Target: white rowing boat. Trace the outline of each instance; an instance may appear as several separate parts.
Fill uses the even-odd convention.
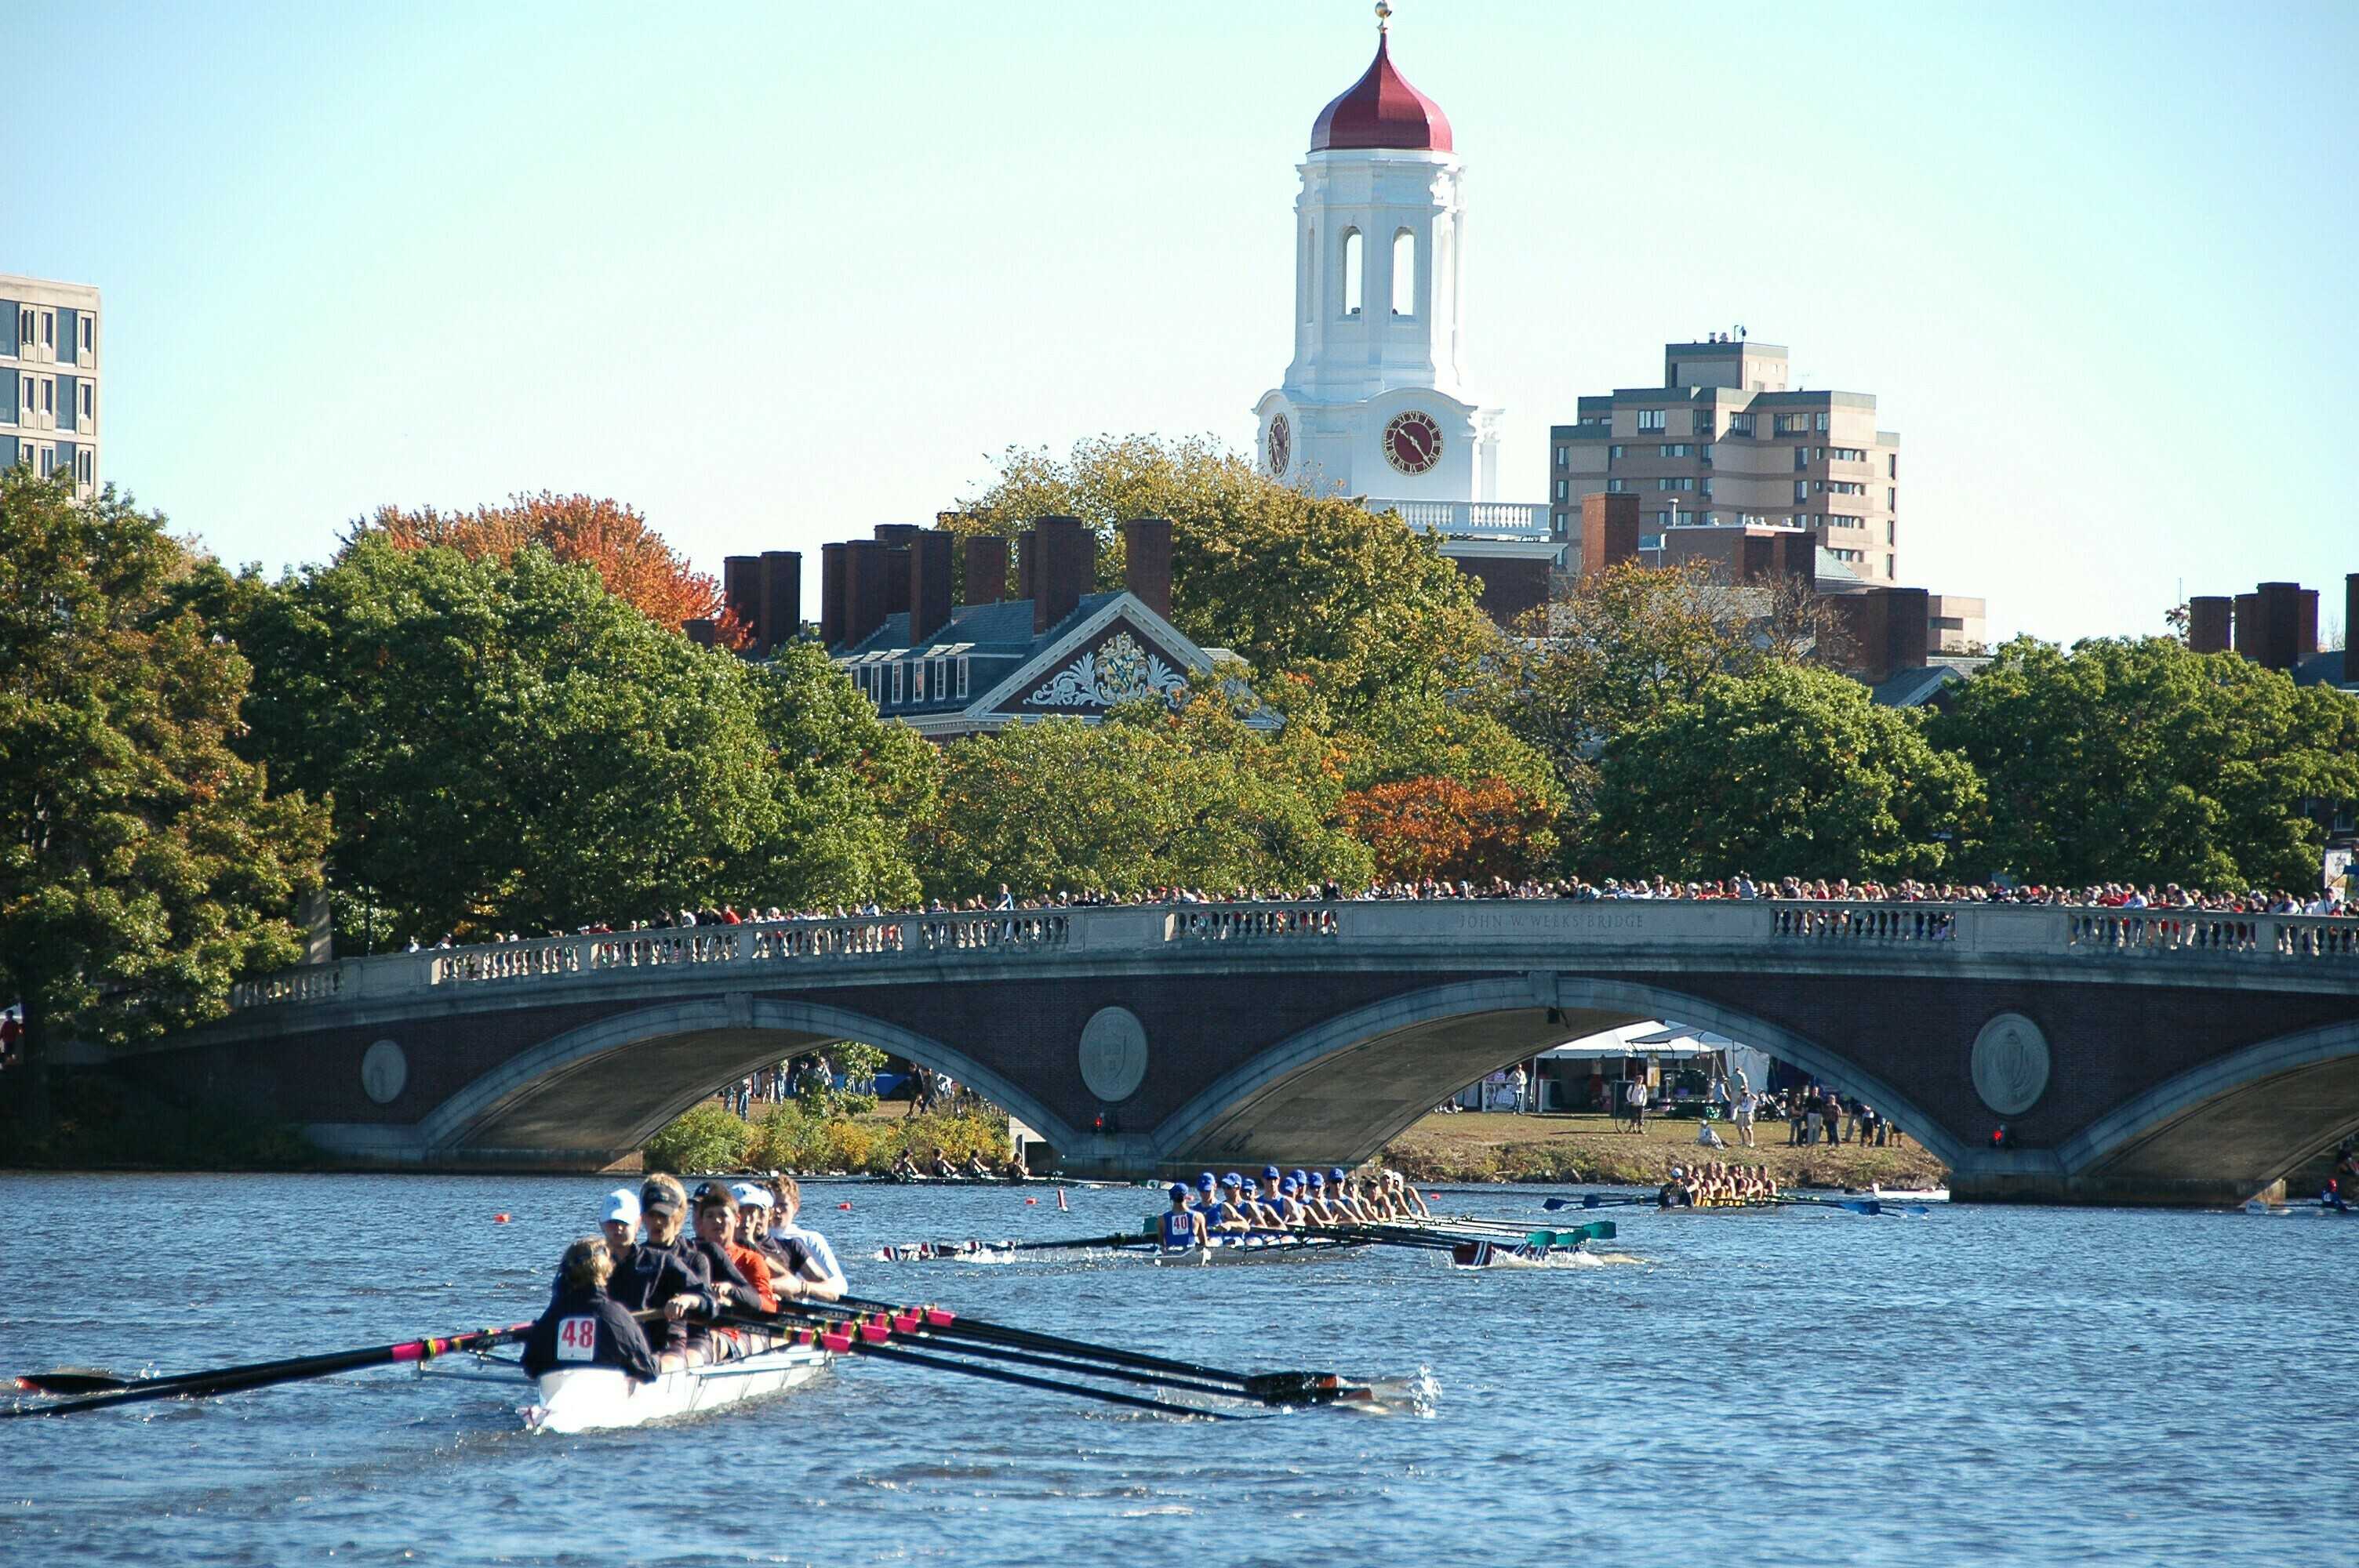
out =
[[[711,1365],[667,1370],[652,1382],[638,1382],[616,1368],[592,1367],[556,1369],[538,1379],[538,1401],[520,1409],[527,1430],[562,1434],[640,1426],[763,1397],[799,1386],[817,1377],[833,1357],[824,1348],[780,1340],[753,1354]]]
[[[1196,1266],[1302,1262],[1320,1259],[1355,1256],[1366,1249],[1367,1243],[1319,1238],[1286,1238],[1257,1237],[1235,1239],[1214,1238],[1206,1246],[1166,1249],[1158,1246],[1119,1249],[1125,1253],[1136,1252],[1151,1256],[1161,1266]]]

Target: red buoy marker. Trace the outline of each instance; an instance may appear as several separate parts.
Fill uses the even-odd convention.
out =
[[[1038,1201],[1037,1197],[1027,1197],[1024,1200],[1027,1206],[1032,1206],[1037,1205]]]
[[[853,1206],[852,1203],[848,1201],[839,1202],[837,1207],[839,1210],[847,1211],[851,1210]]]
[[[512,1217],[507,1213],[503,1212],[494,1215],[495,1223],[506,1224],[510,1222]]]

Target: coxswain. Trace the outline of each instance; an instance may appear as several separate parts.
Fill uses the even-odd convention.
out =
[[[838,1300],[844,1292],[848,1283],[831,1245],[823,1236],[799,1224],[799,1187],[791,1177],[777,1177],[771,1185],[776,1212],[767,1238],[783,1255],[788,1265],[787,1277],[777,1285],[781,1296],[790,1299]]]
[[[1204,1214],[1191,1206],[1191,1192],[1184,1183],[1173,1183],[1169,1189],[1170,1207],[1158,1217],[1158,1237],[1162,1249],[1167,1251],[1179,1251],[1207,1247],[1209,1242]]]
[[[710,1359],[709,1319],[715,1308],[714,1292],[705,1258],[682,1238],[681,1227],[686,1208],[685,1193],[674,1178],[658,1173],[646,1178],[637,1195],[646,1238],[634,1247],[609,1280],[608,1292],[626,1313],[662,1312],[666,1333],[657,1347],[664,1368],[698,1364]],[[703,1320],[688,1315],[694,1310]]]
[[[527,1375],[537,1378],[555,1370],[591,1367],[614,1368],[636,1382],[653,1381],[659,1373],[657,1357],[638,1322],[607,1293],[614,1265],[609,1243],[600,1237],[583,1237],[568,1246],[560,1264],[560,1292],[522,1342],[521,1365]]]
[[[601,1228],[608,1248],[611,1274],[625,1266],[636,1241],[640,1214],[638,1199],[629,1187],[614,1189],[607,1196]],[[569,1288],[565,1267],[561,1264],[552,1283],[550,1297],[552,1303]]]
[[[1692,1206],[1692,1197],[1685,1184],[1682,1167],[1674,1166],[1669,1178],[1658,1190],[1657,1196],[1658,1206],[1664,1208]]]

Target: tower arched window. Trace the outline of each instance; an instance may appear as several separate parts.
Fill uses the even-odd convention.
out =
[[[1343,313],[1348,316],[1362,315],[1364,288],[1364,248],[1361,232],[1355,229],[1349,229],[1343,235]]]
[[[1300,317],[1306,324],[1315,319],[1317,232],[1315,225],[1307,225],[1304,229],[1299,266],[1300,277],[1299,289]]]
[[[1410,230],[1402,227],[1395,235],[1392,247],[1391,303],[1392,314],[1397,317],[1413,317],[1416,313],[1417,286],[1416,238]]]

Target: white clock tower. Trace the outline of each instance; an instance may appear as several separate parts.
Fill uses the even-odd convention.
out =
[[[1322,110],[1313,125],[1297,203],[1294,353],[1283,384],[1257,402],[1258,459],[1265,471],[1314,492],[1414,502],[1484,503],[1495,495],[1499,409],[1480,406],[1462,384],[1461,270],[1464,231],[1463,177],[1445,114],[1403,78],[1389,60],[1387,34],[1380,19],[1379,49],[1363,78]]]

